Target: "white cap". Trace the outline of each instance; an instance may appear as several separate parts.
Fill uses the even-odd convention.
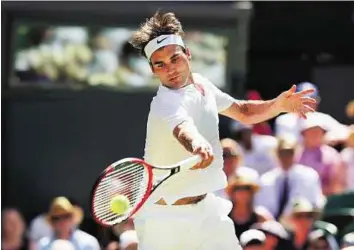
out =
[[[171,34],[169,35],[159,35],[161,36],[155,38],[148,42],[144,49],[145,54],[149,61],[151,56],[156,50],[157,50],[165,46],[174,44],[175,45],[179,45],[185,48],[185,45],[183,41],[181,36],[175,34]]]
[[[134,243],[138,243],[138,239],[137,234],[135,230],[128,230],[124,232],[120,235],[120,242],[121,246],[123,249],[127,247],[131,244]]]
[[[54,241],[51,246],[50,250],[75,250],[75,247],[70,241],[66,240],[58,239]]]
[[[242,246],[243,247],[247,246],[250,242],[254,240],[257,241],[261,242],[261,243],[265,241],[266,240],[266,236],[265,235],[262,231],[254,229],[250,229],[242,233],[240,237],[240,242]]]
[[[311,113],[307,114],[307,119],[301,119],[299,123],[300,127],[300,131],[302,131],[315,127],[319,127],[326,131],[329,130],[324,122],[323,116],[319,113],[315,112],[313,113]]]

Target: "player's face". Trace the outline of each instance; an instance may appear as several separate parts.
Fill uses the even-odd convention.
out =
[[[181,46],[175,45],[168,45],[156,51],[152,55],[150,59],[151,63],[151,67],[153,72],[155,76],[157,76],[164,85],[170,88],[177,89],[182,87],[188,82],[190,75],[191,70],[190,65],[191,56],[188,48],[185,53]]]

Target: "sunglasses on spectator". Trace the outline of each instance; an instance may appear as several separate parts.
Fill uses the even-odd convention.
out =
[[[51,217],[52,222],[59,222],[57,221],[67,220],[72,218],[72,214],[62,214],[64,215],[52,216]]]
[[[250,191],[252,190],[252,186],[248,185],[243,185],[245,186],[235,186],[233,189],[233,191]]]

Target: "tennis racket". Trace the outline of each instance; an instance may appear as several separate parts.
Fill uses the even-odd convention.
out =
[[[187,171],[194,167],[197,163],[201,162],[201,158],[198,154],[192,157],[171,166],[153,166],[142,160],[137,158],[126,158],[116,162],[107,167],[100,175],[94,184],[91,195],[91,210],[94,218],[97,223],[103,226],[112,226],[121,222],[131,217],[140,209],[157,187],[174,175],[182,171]],[[130,202],[128,210],[122,214],[117,214],[112,211],[110,205],[111,199],[118,195],[123,195],[127,197]],[[166,176],[154,183],[154,178],[153,169],[166,170]]]

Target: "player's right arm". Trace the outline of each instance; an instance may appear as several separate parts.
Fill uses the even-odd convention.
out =
[[[166,122],[171,130],[170,129],[171,133],[186,150],[191,153],[200,155],[203,160],[198,168],[207,167],[211,163],[213,159],[213,155],[212,148],[208,141],[200,134],[186,108],[183,104],[183,98],[181,101],[180,96],[172,95],[166,95],[163,100],[156,100],[154,107],[154,113],[159,116],[159,118]]]
[[[194,168],[203,168],[209,166],[213,159],[213,155],[211,146],[204,137],[200,134],[195,126],[190,121],[186,120],[176,126],[173,130],[173,134],[174,136],[186,150],[194,154],[198,154],[202,157],[203,161],[197,166]]]

